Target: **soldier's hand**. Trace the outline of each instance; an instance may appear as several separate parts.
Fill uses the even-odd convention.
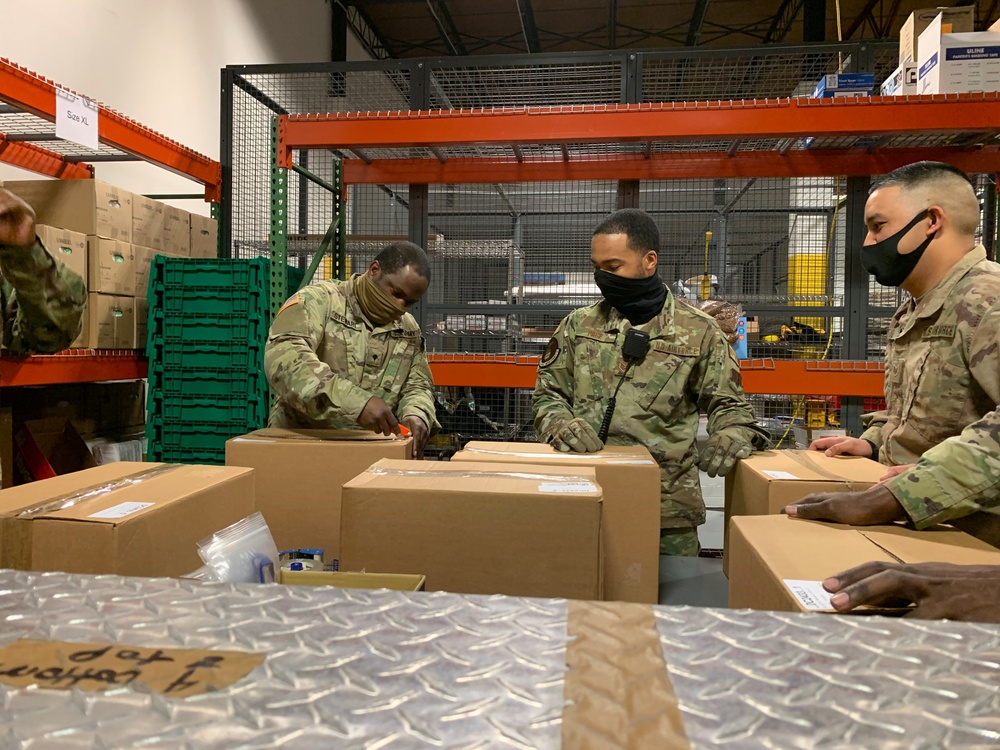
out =
[[[401,419],[401,423],[406,426],[409,430],[413,439],[412,448],[413,448],[412,457],[415,459],[421,459],[429,437],[429,431],[427,426],[421,418],[414,416],[409,416]]]
[[[550,438],[550,442],[555,449],[564,452],[587,453],[601,451],[604,446],[597,433],[590,424],[581,418],[575,418],[560,425],[553,433]]]
[[[35,214],[33,209],[24,201],[8,191],[0,189],[0,246],[32,248],[35,241]]]
[[[792,517],[814,520],[822,520],[851,525],[877,525],[905,519],[905,511],[889,490],[882,485],[876,485],[861,492],[827,493],[818,493],[810,495],[784,509],[786,514]]]
[[[831,603],[839,611],[848,611],[862,605],[889,606],[911,603],[915,605],[905,616],[926,619],[942,618],[982,622],[1000,622],[1000,566],[969,566],[940,563],[926,563],[907,565],[879,562],[869,562],[838,574],[824,581],[823,587],[832,594]]]
[[[379,397],[371,397],[357,418],[357,422],[362,428],[386,435],[400,434],[397,420],[388,405]]]
[[[749,457],[753,451],[752,443],[746,437],[743,430],[738,428],[724,428],[711,435],[700,457],[699,468],[711,477],[724,476],[731,471],[737,460]]]
[[[878,483],[881,484],[913,468],[916,464],[910,464],[908,465],[903,465],[890,467],[886,473],[880,478]]]
[[[827,456],[848,455],[867,457],[872,457],[872,447],[866,440],[842,436],[834,436],[815,439],[809,446],[809,450],[824,451]]]

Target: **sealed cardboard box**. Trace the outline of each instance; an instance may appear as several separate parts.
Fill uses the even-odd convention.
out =
[[[894,70],[892,74],[882,83],[880,92],[882,96],[901,96],[914,95],[918,93],[918,64],[913,61],[902,64]]]
[[[602,516],[602,540],[604,556],[604,599],[649,603],[658,603],[659,542],[661,487],[660,469],[646,448],[639,446],[608,446],[598,453],[580,454],[559,452],[548,445],[533,443],[474,442],[467,443],[464,450],[452,457],[452,462],[515,463],[548,465],[571,471],[576,467],[592,467],[603,493]]]
[[[868,73],[856,73],[852,74],[841,73],[825,75],[821,78],[815,87],[811,98],[823,98],[841,95],[859,96],[870,95],[875,83],[874,74]]]
[[[60,571],[73,573],[176,577],[192,572],[202,564],[197,552],[197,542],[255,512],[252,470],[234,467],[153,464],[120,462],[0,491],[0,567],[39,571]]]
[[[142,195],[134,194],[133,199],[133,217],[132,244],[151,248],[157,250],[163,250],[165,223],[165,204]]]
[[[156,256],[175,257],[188,257],[185,255],[181,255],[136,245],[133,248],[135,263],[135,294],[136,298],[146,299],[148,295],[149,279],[152,263]]]
[[[344,485],[341,530],[341,570],[391,571],[426,575],[426,589],[476,594],[599,599],[602,592],[601,493],[593,467],[564,468],[529,464],[451,463],[408,462],[384,459]]]
[[[218,256],[217,235],[217,220],[195,214],[190,214],[190,230],[191,234],[190,245],[190,256],[194,258],[214,258]]]
[[[922,95],[956,93],[989,92],[1000,90],[1000,34],[990,32],[942,34],[942,16],[938,16],[920,36],[920,56],[918,62],[918,93]]]
[[[88,311],[85,309],[82,314],[80,324],[80,329],[76,338],[70,345],[70,349],[90,348],[89,319]]]
[[[264,516],[279,550],[309,547],[324,549],[327,563],[338,559],[340,552],[341,491],[344,484],[383,458],[408,459],[412,451],[412,439],[398,439],[360,430],[301,430],[263,429],[226,441],[226,465],[252,467],[255,471],[257,509]]]
[[[132,229],[132,194],[98,180],[31,180],[27,181],[5,181],[3,187],[21,197],[35,210],[37,222],[44,225],[66,228],[76,232],[130,242]]]
[[[87,246],[87,236],[81,233],[44,225],[36,225],[36,234],[51,255],[61,261],[65,266],[79,275],[86,285],[88,277]]]
[[[28,420],[21,424],[15,436],[14,462],[16,480],[21,483],[43,480],[80,471],[97,465],[91,452],[71,421],[63,416],[43,419]]]
[[[943,21],[946,25],[940,33],[963,33],[975,31],[975,5],[966,6],[925,8],[913,11],[904,23],[900,32],[900,44],[898,61],[900,65],[916,62],[920,59],[919,37],[935,19],[939,15],[943,15]]]
[[[88,331],[87,348],[104,349],[134,349],[135,333],[135,300],[131,297],[91,293],[88,297],[88,304],[86,314],[88,318]]]
[[[400,591],[424,591],[426,579],[421,575],[405,575],[370,573],[354,573],[334,571],[312,570],[293,571],[282,568],[279,572],[279,583],[284,585],[303,586],[329,586],[337,588],[364,589],[384,589]]]
[[[732,524],[729,581],[729,607],[796,612],[805,611],[833,612],[828,595],[822,588],[823,580],[843,571],[870,561],[911,563],[942,562],[966,565],[1000,565],[1000,550],[956,529],[944,525],[918,531],[897,525],[858,527],[794,519],[783,516],[734,517]]]
[[[190,256],[191,242],[191,227],[190,214],[186,211],[165,204],[164,219],[163,249],[168,253],[185,256]]]
[[[91,235],[87,237],[87,251],[89,268],[88,279],[88,291],[97,293],[130,296],[135,294],[136,271],[133,245],[129,243]]]
[[[142,350],[146,349],[148,334],[148,322],[149,306],[148,301],[144,298],[136,298],[134,301],[134,333],[132,346],[136,349]]]

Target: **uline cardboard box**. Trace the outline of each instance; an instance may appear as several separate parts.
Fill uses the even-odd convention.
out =
[[[464,450],[452,457],[451,462],[509,463],[536,464],[558,467],[570,473],[577,467],[592,467],[603,492],[602,517],[602,540],[604,555],[604,599],[656,604],[658,600],[659,544],[661,486],[660,469],[646,449],[640,446],[608,446],[598,453],[582,454],[558,452],[549,445],[532,443],[469,442]]]
[[[132,223],[132,204],[133,198],[131,193],[97,180],[30,180],[26,181],[5,181],[3,187],[25,200],[35,210],[37,223],[50,226],[60,227],[88,235],[94,235],[131,243]]]
[[[303,430],[263,429],[228,440],[226,444],[226,465],[252,467],[255,471],[257,507],[267,522],[279,550],[311,547],[324,549],[327,563],[340,556],[341,489],[344,484],[383,458],[408,459],[412,451],[412,439],[397,439],[361,430]]]
[[[179,255],[189,257],[191,246],[191,227],[190,214],[186,211],[165,204],[164,209],[164,221],[163,250],[170,254]]]
[[[165,210],[166,206],[159,201],[136,193],[133,197],[133,219],[132,244],[160,250],[164,250]]]
[[[36,234],[51,255],[60,261],[68,268],[80,276],[86,285],[88,277],[87,246],[87,236],[81,233],[44,225],[36,225]]]
[[[130,296],[135,295],[136,272],[134,250],[130,243],[91,235],[87,237],[89,270],[88,277],[88,291],[97,293]]]
[[[133,349],[135,344],[135,300],[131,297],[91,293],[88,297],[87,314],[88,318],[87,329],[87,348],[102,349]]]
[[[158,256],[173,257],[188,257],[185,255],[181,255],[138,245],[133,246],[135,262],[135,297],[144,299],[148,297],[149,277],[153,260]]]
[[[341,531],[341,570],[391,571],[426,575],[427,590],[537,597],[561,597],[586,600],[601,599],[603,577],[601,547],[601,493],[593,467],[564,468],[524,464],[410,462],[384,459],[344,485]]]
[[[149,307],[148,300],[136,297],[134,301],[134,335],[132,343],[133,348],[140,350],[146,349],[148,336],[148,323]]]
[[[918,531],[897,525],[858,527],[795,519],[784,516],[735,517],[732,524],[729,581],[729,607],[798,612],[809,611],[832,612],[828,594],[822,588],[822,580],[869,561],[907,563],[942,562],[966,565],[1000,565],[1000,550],[956,529],[942,525]]]
[[[217,220],[195,214],[190,214],[190,257],[197,258],[214,258],[218,257],[217,234]]]
[[[252,470],[233,467],[176,465],[118,462],[0,491],[0,567],[38,571],[175,577],[190,573],[202,564],[197,552],[197,542],[255,512]]]
[[[920,59],[919,37],[935,19],[939,15],[943,15],[943,22],[949,26],[944,29],[944,33],[958,33],[975,32],[975,5],[966,6],[925,8],[913,11],[904,23],[900,32],[899,56],[898,61],[900,65],[916,62]]]
[[[1000,34],[991,32],[967,33],[942,33],[942,16],[937,16],[920,36],[920,56],[918,60],[918,93],[923,95],[957,93],[990,92],[1000,90]]]

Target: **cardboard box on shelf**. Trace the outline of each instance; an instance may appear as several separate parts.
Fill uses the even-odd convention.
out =
[[[881,96],[899,96],[916,95],[918,91],[918,65],[914,60],[900,65],[893,72],[881,85]]]
[[[133,200],[133,219],[132,244],[152,248],[156,250],[163,250],[165,223],[165,204],[154,199],[134,193]]]
[[[36,225],[36,234],[51,255],[62,262],[65,266],[79,275],[86,285],[88,279],[87,244],[87,236],[81,233],[44,225]]]
[[[135,297],[144,299],[148,297],[149,276],[152,263],[156,256],[175,257],[188,257],[188,256],[175,253],[170,253],[152,248],[135,245],[133,249],[135,261]]]
[[[131,347],[140,350],[146,350],[148,335],[148,322],[149,304],[147,299],[143,298],[136,298],[134,301],[134,333]]]
[[[385,570],[426,575],[427,589],[466,593],[568,598],[592,600],[601,598],[603,576],[601,546],[601,491],[593,468],[517,464],[404,462],[384,459],[344,485],[341,531],[341,570]]]
[[[334,571],[312,570],[292,571],[279,568],[278,580],[282,585],[305,586],[330,586],[338,588],[363,589],[384,589],[400,591],[424,591],[426,579],[421,575],[408,575],[369,573],[354,573]]]
[[[255,471],[257,509],[264,516],[279,550],[309,547],[324,549],[327,563],[340,557],[341,489],[344,484],[383,458],[408,459],[412,451],[412,439],[398,439],[358,430],[301,430],[263,429],[228,440],[226,444],[226,465],[252,467]]]
[[[88,297],[88,304],[86,314],[88,318],[88,336],[86,348],[105,349],[134,349],[135,333],[135,300],[131,297],[90,293]]]
[[[854,74],[840,73],[826,75],[821,78],[814,89],[811,98],[822,98],[841,95],[860,96],[870,95],[875,85],[874,74],[870,73],[858,73]]]
[[[88,291],[96,293],[131,296],[135,294],[136,269],[134,249],[130,243],[91,235],[87,237],[88,275]]]
[[[532,443],[508,443],[472,441],[451,459],[452,463],[472,462],[496,464],[498,469],[508,463],[548,465],[571,472],[577,467],[592,467],[596,472],[596,478],[603,491],[602,516],[602,541],[604,557],[604,576],[603,593],[605,599],[656,604],[658,600],[659,542],[661,487],[660,469],[646,448],[639,446],[606,446],[603,451],[589,454],[562,453],[547,445]]]
[[[919,53],[919,37],[935,19],[939,15],[943,15],[943,23],[948,26],[942,29],[942,33],[966,33],[975,31],[975,5],[966,6],[925,8],[913,11],[904,23],[900,32],[900,41],[898,61],[900,65],[917,62],[920,58]]]
[[[217,237],[218,229],[217,220],[196,214],[190,214],[190,257],[197,258],[216,258],[218,254],[218,246]]]
[[[14,460],[16,483],[22,484],[77,472],[97,465],[88,447],[70,420],[66,418],[57,417],[24,421],[15,434]]]
[[[80,329],[78,335],[70,345],[69,349],[81,349],[90,348],[89,321],[89,315],[86,309],[82,313],[80,324]]]
[[[190,215],[187,211],[165,204],[164,219],[163,250],[170,254],[190,257],[191,243],[191,224]]]
[[[35,211],[37,224],[60,227],[88,235],[95,235],[131,243],[133,197],[131,193],[97,180],[29,180],[25,181],[4,181],[3,187],[19,196],[31,205]]]
[[[922,95],[931,94],[964,93],[1000,91],[1000,34],[991,32],[942,34],[942,16],[937,16],[920,36],[920,56],[918,62],[918,93]]]
[[[732,524],[729,581],[729,607],[796,612],[805,611],[833,612],[829,598],[820,585],[824,579],[861,564],[872,561],[913,563],[934,562],[975,565],[1000,565],[1000,550],[951,527],[939,526],[920,531],[898,526],[857,527],[794,519],[783,516],[734,517]]]
[[[176,465],[120,462],[89,469],[0,491],[0,567],[39,571],[136,576],[182,576],[200,567],[197,542],[255,512],[252,470],[233,467]]]

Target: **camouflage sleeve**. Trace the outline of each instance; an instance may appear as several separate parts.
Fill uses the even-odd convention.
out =
[[[769,443],[767,433],[756,424],[752,409],[743,392],[739,362],[721,330],[715,326],[707,333],[702,348],[703,354],[693,372],[691,385],[701,411],[708,415],[708,433],[713,434],[723,429],[736,427],[743,428],[744,436],[757,448],[766,448]]]
[[[881,447],[881,431],[887,420],[887,413],[884,409],[880,411],[862,415],[862,421],[866,429],[860,437],[863,439],[871,441],[875,446]]]
[[[423,420],[428,427],[431,436],[435,435],[440,429],[440,424],[436,418],[436,412],[433,393],[433,380],[425,351],[422,346],[420,351],[413,359],[408,376],[401,392],[397,415],[399,419],[410,416],[416,416]]]
[[[69,346],[79,333],[82,315],[87,299],[85,283],[78,275],[52,256],[38,239],[30,250],[0,246],[0,300],[3,325],[2,344],[15,355],[57,352]]]
[[[574,380],[573,365],[573,343],[574,337],[569,317],[560,323],[540,360],[532,404],[535,417],[534,425],[536,434],[541,441],[551,436],[558,426],[566,421],[574,418],[573,407]]]
[[[265,370],[268,381],[276,396],[289,406],[312,420],[319,422],[348,418],[355,421],[373,394],[358,387],[332,370],[330,366],[319,359],[316,353],[325,334],[326,302],[308,286],[290,300],[274,319],[265,348]]]
[[[1000,513],[1000,407],[967,427],[959,434],[925,451],[915,468],[886,482],[886,486],[900,503],[918,529],[965,516],[983,510]],[[995,308],[982,317],[970,344],[969,368],[973,378],[993,404],[1000,404],[1000,309]]]

